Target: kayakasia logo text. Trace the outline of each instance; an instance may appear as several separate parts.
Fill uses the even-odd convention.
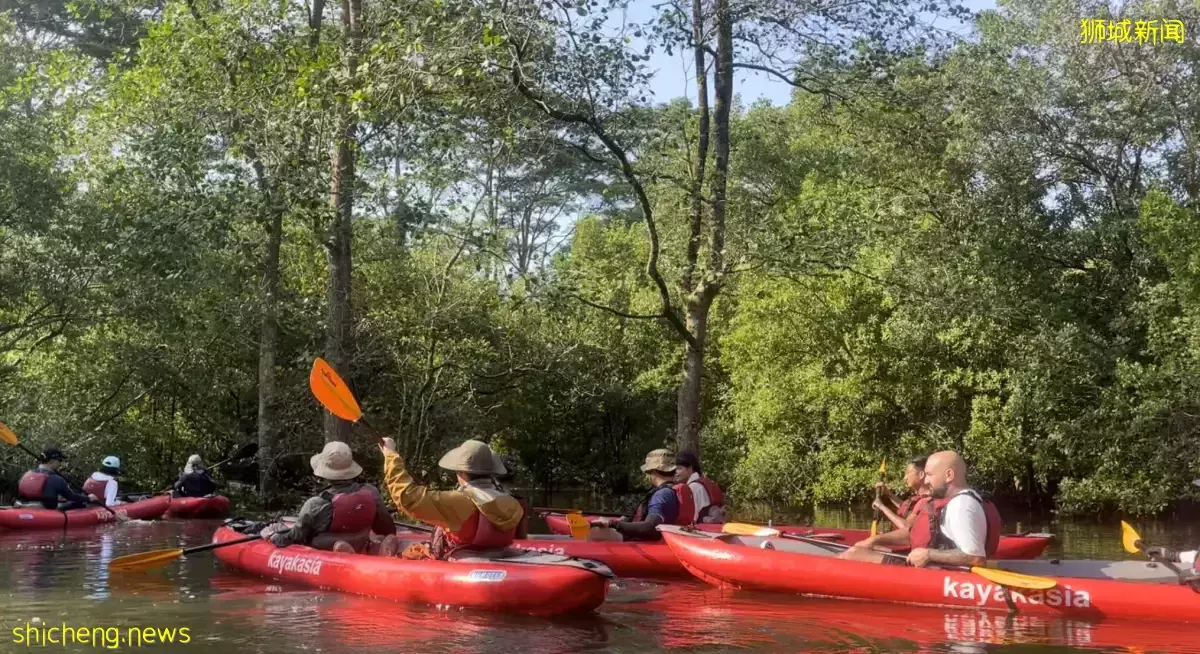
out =
[[[298,555],[286,556],[276,552],[271,554],[268,560],[268,567],[280,573],[294,571],[315,576],[320,574],[322,564],[322,560],[314,558]]]
[[[1013,602],[1059,607],[1091,608],[1090,593],[1082,589],[1076,590],[1069,586],[1041,591],[1024,592],[1013,589],[1009,590]],[[971,600],[983,607],[989,600],[1005,605],[1005,588],[999,585],[965,582],[956,582],[949,577],[944,577],[943,594],[947,598]]]

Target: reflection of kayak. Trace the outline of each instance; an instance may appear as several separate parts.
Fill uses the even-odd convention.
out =
[[[598,561],[606,565],[616,576],[632,578],[687,579],[691,577],[664,542],[597,542],[574,540],[564,536],[545,536],[513,541],[511,548]],[[406,540],[428,540],[430,534],[398,532],[397,537]]]
[[[0,527],[17,530],[60,529],[74,527],[85,527],[114,522],[118,519],[105,508],[99,506],[63,511],[40,508],[0,508]],[[117,514],[130,519],[155,519],[161,517],[170,504],[170,497],[163,495],[112,507]]]
[[[1009,611],[1009,601],[1018,612],[1088,618],[1111,617],[1179,621],[1200,621],[1195,610],[1197,596],[1190,587],[1156,582],[1170,578],[1155,565],[1141,562],[1105,562],[999,561],[996,566],[1032,574],[1061,570],[1075,574],[1087,574],[1090,578],[1057,576],[1058,586],[1045,591],[1009,590],[968,572],[895,566],[840,560],[827,548],[789,539],[723,536],[719,539],[706,534],[685,532],[675,527],[660,527],[665,539],[684,567],[702,580],[724,587],[840,598]]]
[[[611,572],[599,563],[534,552],[522,552],[511,558],[491,560],[465,554],[450,561],[417,560],[323,551],[303,546],[277,548],[265,540],[213,550],[223,564],[246,572],[313,587],[324,588],[406,602],[545,616],[592,611],[604,602]],[[213,542],[223,542],[244,537],[228,527],[220,527],[214,535]]]
[[[167,516],[175,518],[206,519],[217,519],[227,517],[231,505],[228,498],[220,495],[197,498],[193,497],[171,498]]]
[[[1025,535],[1009,535],[1001,537],[996,559],[1031,559],[1040,556],[1049,545],[1053,537],[1048,534],[1029,534]],[[852,544],[869,537],[869,532],[865,530],[779,525],[771,526],[781,532],[809,536],[814,536],[846,544]],[[564,514],[550,513],[542,515],[552,533],[559,534],[570,534],[570,529]],[[694,526],[699,530],[712,533],[720,533],[722,528],[721,524],[701,524]],[[586,515],[589,520],[598,520],[599,516]]]

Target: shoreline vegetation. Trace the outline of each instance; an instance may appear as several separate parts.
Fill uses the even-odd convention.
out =
[[[704,469],[742,506],[844,505],[868,501],[884,456],[894,485],[908,456],[954,448],[969,461],[972,484],[1005,503],[1072,515],[1157,515],[1200,498],[1200,286],[1200,51],[1193,40],[1147,44],[1080,40],[1081,20],[1122,18],[1093,3],[1017,0],[975,15],[950,0],[912,5],[871,0],[860,12],[782,1],[707,0],[657,7],[630,23],[622,2],[537,3],[209,0],[49,0],[0,11],[0,418],[33,447],[56,443],[68,452],[76,480],[111,453],[129,470],[121,487],[155,491],[174,480],[190,453],[215,462],[254,442],[258,458],[222,468],[223,477],[250,486],[265,510],[280,510],[311,489],[306,459],[330,439],[347,439],[376,479],[373,439],[322,413],[305,384],[314,357],[327,358],[417,472],[436,482],[438,454],[472,436],[515,458],[519,485],[634,497],[641,483],[636,463],[655,447],[698,450]],[[763,74],[795,88],[786,106],[744,102],[745,76]],[[677,75],[681,56],[690,71],[688,98],[653,98],[656,75]],[[0,476],[8,493],[26,464],[19,452],[0,451]],[[908,21],[919,14],[961,22],[966,38]],[[1200,6],[1171,6],[1169,18],[1200,26]],[[1162,6],[1136,3],[1127,17],[1162,17]]]

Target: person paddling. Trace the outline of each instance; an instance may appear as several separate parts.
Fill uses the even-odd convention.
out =
[[[661,524],[690,524],[695,512],[691,489],[685,484],[675,485],[676,457],[669,449],[655,449],[648,454],[641,469],[649,478],[652,488],[637,508],[631,521],[618,521],[611,519],[602,519],[593,523],[596,527],[589,536],[589,540],[610,541],[658,541],[663,538],[656,528]]]
[[[24,473],[18,483],[18,499],[30,502],[40,502],[44,508],[65,510],[83,508],[89,504],[88,495],[73,491],[69,484],[59,471],[67,457],[59,448],[48,446],[43,449],[40,464],[33,470]],[[60,498],[66,501],[62,506],[59,502]]]
[[[217,490],[217,485],[211,478],[199,454],[193,454],[188,459],[183,470],[173,488],[172,495],[176,497],[192,497],[197,498],[212,495]]]
[[[924,470],[928,457],[920,456],[910,459],[906,466],[903,480],[910,493],[908,498],[898,503],[884,482],[877,482],[875,487],[881,491],[881,498],[872,504],[873,508],[879,509],[898,530],[908,530],[916,514],[918,505],[928,500],[928,489],[924,480]]]
[[[477,440],[468,440],[445,454],[438,462],[439,467],[456,473],[458,484],[456,490],[436,491],[416,483],[407,470],[392,438],[385,438],[379,447],[384,459],[385,483],[395,504],[410,517],[437,527],[429,547],[429,555],[436,559],[445,559],[459,549],[480,551],[502,549],[512,544],[517,529],[524,516],[520,503],[497,485],[493,476],[506,474],[487,444]]]
[[[726,522],[724,493],[715,481],[703,475],[698,456],[691,452],[685,451],[678,454],[675,461],[676,465],[675,482],[686,483],[692,492],[694,506],[693,523],[721,524]]]
[[[121,462],[117,456],[105,456],[101,463],[101,469],[90,476],[84,483],[82,488],[84,492],[93,497],[99,502],[109,507],[124,503],[118,499],[119,484],[117,478],[122,475]]]
[[[300,508],[296,522],[289,527],[274,525],[263,530],[263,535],[279,548],[301,543],[317,549],[348,553],[375,551],[382,556],[394,556],[398,549],[395,526],[379,490],[375,486],[358,482],[363,470],[354,460],[349,446],[345,442],[334,441],[326,443],[321,452],[311,457],[310,462],[314,476],[330,484],[308,500]],[[384,537],[379,543],[373,543],[371,533]]]
[[[966,484],[967,465],[960,455],[950,450],[932,454],[927,460],[924,470],[925,482],[929,490],[930,501],[922,503],[908,529],[882,535],[859,543],[838,557],[846,559],[890,563],[899,561],[872,548],[887,545],[906,545],[912,548],[906,562],[916,568],[931,565],[964,566],[980,566],[996,552],[1002,528],[999,513],[990,501],[986,501]],[[888,542],[890,534],[899,534],[907,543]]]
[[[504,470],[505,472],[494,475],[497,486],[519,502],[522,510],[522,519],[517,528],[514,537],[519,540],[528,538],[529,531],[530,513],[528,502],[522,497],[508,488],[514,481],[516,474],[515,462],[513,457],[505,455],[495,455],[494,463],[497,470]]]

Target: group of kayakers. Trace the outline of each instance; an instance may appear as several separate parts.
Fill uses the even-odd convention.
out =
[[[905,501],[897,505],[884,485],[879,485],[882,497],[872,505],[895,525],[896,529],[872,536],[859,542],[842,554],[839,558],[882,563],[908,564],[918,568],[933,564],[959,566],[981,566],[987,558],[995,554],[1002,531],[1001,517],[994,504],[967,485],[967,467],[964,459],[957,452],[943,451],[910,460],[906,467],[904,481],[912,493]],[[885,555],[893,547],[911,548],[906,560]]]
[[[59,447],[47,446],[40,453],[38,466],[22,475],[18,483],[18,501],[28,503],[40,503],[46,509],[68,510],[82,508],[94,504],[112,507],[125,503],[119,491],[119,478],[123,473],[120,457],[111,455],[103,457],[99,469],[91,474],[82,485],[82,492],[75,491],[61,472],[61,468],[68,458]],[[172,491],[174,497],[204,497],[214,493],[217,487],[205,469],[201,457],[195,454],[190,457]]]

